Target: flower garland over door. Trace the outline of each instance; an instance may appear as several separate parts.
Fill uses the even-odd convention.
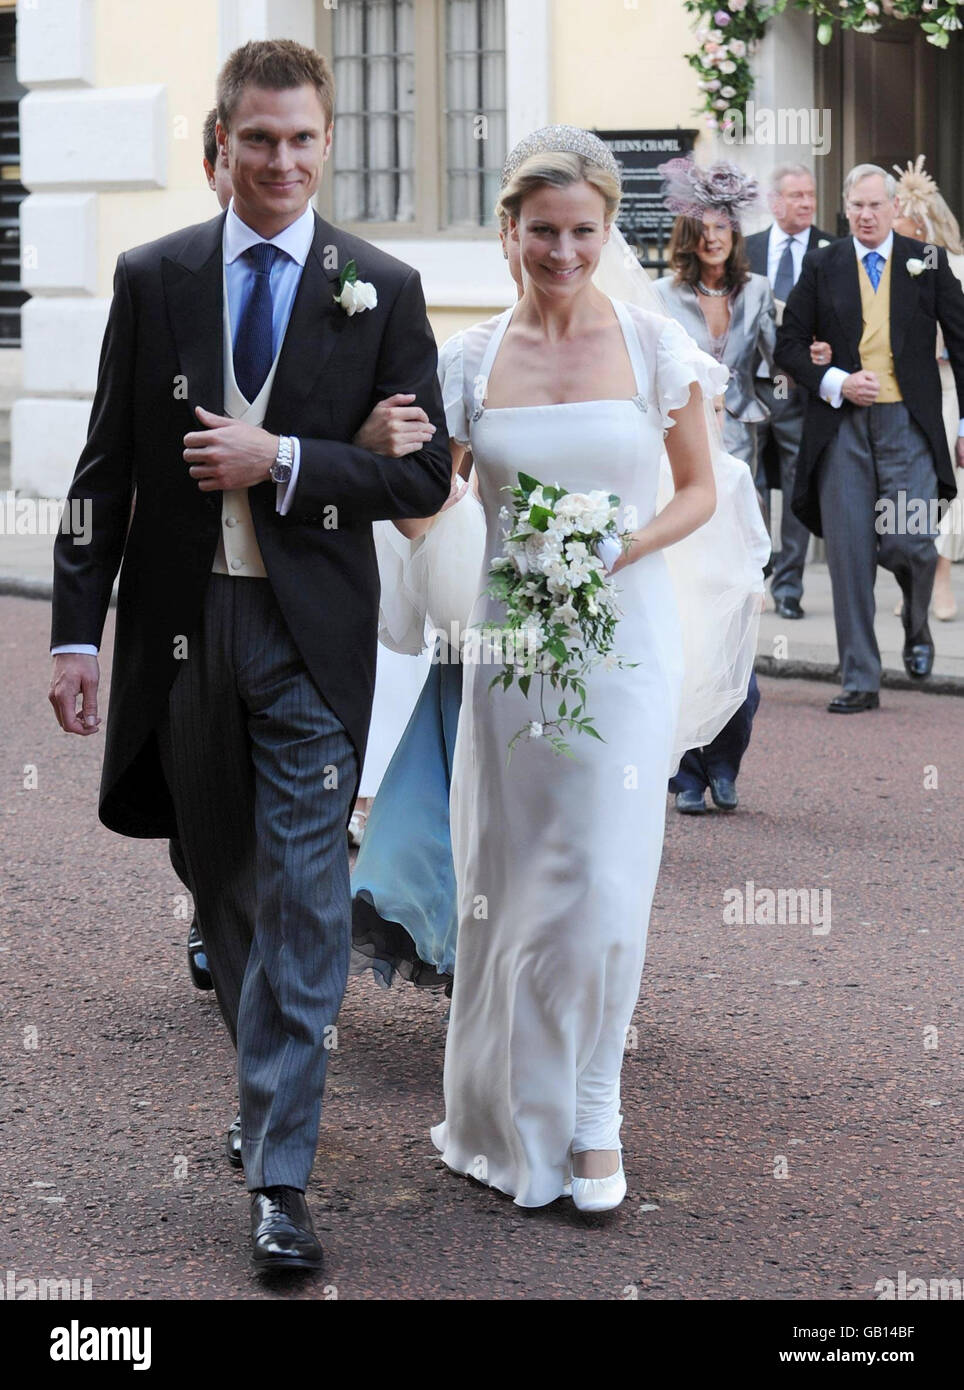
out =
[[[689,63],[698,73],[700,90],[706,94],[703,108],[709,129],[725,128],[727,111],[743,112],[755,84],[749,60],[765,34],[768,22],[782,13],[789,6],[812,13],[818,19],[817,40],[826,46],[831,41],[835,25],[861,33],[876,33],[885,17],[918,22],[928,42],[939,48],[947,49],[952,31],[964,28],[964,0],[799,0],[684,0],[685,9],[696,17],[697,51],[686,56]]]

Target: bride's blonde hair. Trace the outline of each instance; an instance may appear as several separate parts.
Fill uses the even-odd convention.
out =
[[[540,187],[549,186],[561,188],[583,181],[587,182],[600,193],[604,200],[606,224],[611,221],[619,208],[621,193],[619,178],[578,154],[564,151],[546,151],[532,155],[521,164],[503,188],[495,210],[497,216],[518,219],[522,203],[527,195]]]

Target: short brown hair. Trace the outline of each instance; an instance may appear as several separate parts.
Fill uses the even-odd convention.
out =
[[[681,215],[675,219],[667,251],[667,258],[677,284],[695,285],[702,275],[697,249],[704,232],[703,218]],[[751,276],[742,231],[738,223],[731,221],[732,235],[732,247],[724,267],[723,281],[726,291],[732,291],[746,284]]]
[[[332,123],[334,102],[334,78],[328,61],[314,50],[289,39],[269,39],[258,41],[250,41],[232,52],[225,61],[217,80],[217,118],[225,130],[229,129],[244,88],[249,86],[278,91],[310,85],[315,88],[325,115],[326,127]]]
[[[210,110],[205,118],[202,129],[202,142],[204,157],[212,167],[216,164],[218,155],[216,136],[217,107]]]

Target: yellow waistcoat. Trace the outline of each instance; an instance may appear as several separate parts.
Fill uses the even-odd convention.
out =
[[[863,330],[859,346],[860,367],[876,374],[880,383],[880,391],[876,399],[877,403],[889,403],[903,401],[895,373],[890,336],[890,277],[894,258],[893,250],[885,262],[878,287],[875,293],[862,258],[858,267],[862,310]]]

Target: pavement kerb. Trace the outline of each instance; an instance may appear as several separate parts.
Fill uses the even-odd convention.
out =
[[[754,663],[757,674],[769,677],[836,683],[839,679],[839,665],[811,661],[781,660],[768,655],[758,655]],[[891,669],[883,669],[881,677],[882,688],[901,690],[922,690],[929,694],[964,696],[964,677],[941,675],[929,677],[925,682],[912,680],[903,672]],[[0,573],[0,595],[46,600],[52,599],[52,583],[47,580],[26,578],[20,575]],[[116,594],[111,594],[110,607],[116,607]]]

